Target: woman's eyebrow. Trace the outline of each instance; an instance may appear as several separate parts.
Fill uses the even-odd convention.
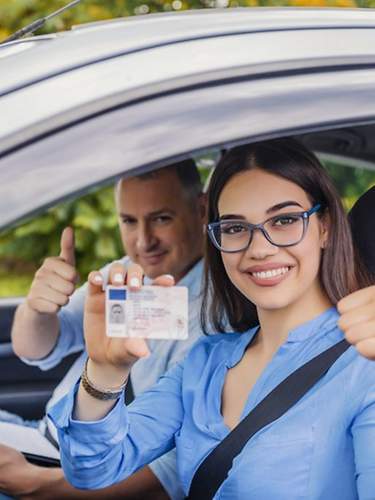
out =
[[[289,206],[297,206],[303,209],[305,209],[299,203],[295,201],[290,200],[275,205],[266,210],[266,214],[268,214]],[[247,218],[242,215],[236,214],[224,214],[219,217],[219,220],[230,220],[234,219],[239,220],[247,220],[245,219]]]
[[[266,210],[267,215],[268,214],[289,206],[297,206],[303,209],[303,208],[298,202],[290,200],[283,202],[275,205]]]
[[[231,219],[242,220],[246,220],[246,219],[243,215],[229,214],[224,214],[219,217],[219,220],[226,220]]]

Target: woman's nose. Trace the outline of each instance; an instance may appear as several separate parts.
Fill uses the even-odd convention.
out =
[[[246,251],[247,256],[257,260],[261,260],[269,256],[277,254],[279,250],[279,248],[268,240],[264,234],[261,229],[255,229],[252,234],[252,238],[249,246]]]

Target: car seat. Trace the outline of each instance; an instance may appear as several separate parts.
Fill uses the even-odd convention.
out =
[[[352,208],[349,214],[349,219],[351,226],[355,246],[358,251],[361,258],[367,269],[371,274],[375,284],[375,227],[374,223],[375,215],[375,186],[373,186],[359,198]]]

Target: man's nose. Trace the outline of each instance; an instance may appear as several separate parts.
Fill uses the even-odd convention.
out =
[[[147,252],[155,246],[156,238],[149,223],[144,223],[139,225],[137,235],[137,250],[143,252]]]
[[[250,244],[246,251],[247,256],[251,257],[252,259],[261,260],[269,256],[277,254],[279,250],[277,246],[272,244],[270,241],[269,242],[263,233],[260,229],[255,229],[257,230],[253,230],[252,239]]]

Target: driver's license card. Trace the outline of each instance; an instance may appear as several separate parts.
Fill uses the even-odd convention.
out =
[[[125,286],[119,287],[108,285],[106,289],[106,332],[108,337],[125,337],[155,339],[175,339],[182,340],[188,338],[188,288],[179,286],[168,287],[154,286],[143,286],[140,290],[134,291],[129,289]]]

